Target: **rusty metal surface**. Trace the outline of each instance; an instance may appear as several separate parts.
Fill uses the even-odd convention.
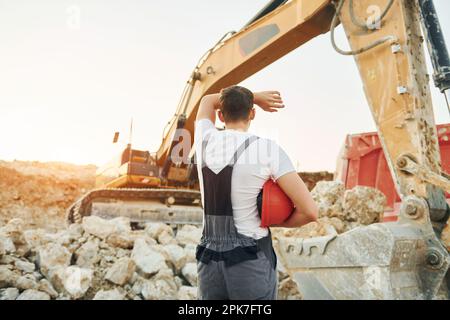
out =
[[[116,206],[120,206],[120,200],[125,205],[128,200],[128,202],[137,201],[144,201],[148,204],[147,208],[143,202],[141,202],[144,211],[156,201],[159,201],[163,203],[169,198],[173,198],[176,204],[180,204],[187,205],[187,208],[194,207],[200,208],[200,204],[201,196],[199,191],[180,189],[165,189],[161,188],[155,189],[142,189],[124,188],[122,189],[98,189],[91,191],[83,196],[68,208],[66,215],[68,223],[80,223],[85,215],[86,216],[91,215],[93,204],[96,202],[116,203]],[[119,208],[114,208],[114,206],[110,206],[111,210],[116,212],[122,210]]]
[[[274,240],[277,254],[282,265],[297,283],[301,294],[306,299],[429,299],[448,298],[445,278],[450,262],[449,254],[437,239],[430,223],[427,203],[422,199],[412,196],[406,199],[403,203],[399,222],[376,224],[357,228],[337,236],[333,235],[318,238],[302,239],[281,237]]]
[[[304,241],[296,239],[278,239],[276,249],[280,261],[297,283],[302,296],[307,299],[424,299],[425,297],[418,274],[418,267],[424,254],[424,245],[420,230],[389,223],[390,224],[378,224],[367,227],[361,227],[338,236],[330,241],[323,255],[319,250],[313,251],[309,256],[306,252],[292,251],[288,252],[286,245],[292,245],[296,248],[302,248]],[[309,287],[311,283],[319,285],[321,289]],[[318,295],[318,291],[327,294],[324,296]]]
[[[350,44],[351,52],[337,51],[344,54],[353,54],[359,69],[365,92],[397,190],[402,200],[399,221],[395,223],[376,224],[365,227],[360,227],[340,235],[327,238],[306,240],[282,238],[275,241],[280,261],[298,284],[301,294],[307,299],[425,299],[448,298],[445,277],[450,264],[449,254],[439,241],[439,228],[433,230],[433,223],[445,223],[449,213],[442,188],[449,188],[449,178],[441,175],[440,154],[424,54],[423,39],[420,27],[420,18],[417,0],[362,0],[358,1],[340,0],[338,7],[339,18],[343,26]],[[368,7],[375,7],[386,14],[375,28],[362,27],[354,21],[368,20]],[[379,39],[392,39],[381,43]],[[411,172],[411,165],[410,160],[415,165]]]
[[[359,53],[355,56],[366,95],[397,190],[403,201],[399,223],[378,224],[358,228],[343,234],[307,239],[278,238],[275,242],[277,252],[283,265],[297,283],[304,298],[320,299],[436,299],[448,291],[444,279],[450,263],[448,252],[442,246],[432,227],[430,216],[439,217],[446,209],[442,191],[433,185],[433,181],[446,182],[438,179],[425,181],[420,175],[405,171],[400,160],[406,156],[434,178],[441,173],[441,166],[422,37],[416,0],[394,0],[390,7],[390,0],[354,0],[351,12],[348,0],[341,0],[342,10],[339,18],[344,27],[352,50]],[[175,117],[158,152],[158,163],[163,163],[168,154],[177,126],[177,119],[186,118],[185,128],[192,133],[196,111],[202,96],[243,80],[314,37],[327,31],[334,12],[329,1],[293,0],[278,8],[260,20],[223,40],[209,52],[194,71]],[[172,196],[191,201],[200,195],[176,190],[158,190],[149,191],[120,190],[112,197],[107,190],[98,190],[77,202],[68,212],[69,221],[79,221],[85,214],[119,214],[141,219],[146,218],[142,207],[129,202],[120,207],[107,201],[95,202],[95,198],[116,198],[120,192],[134,200],[139,200],[141,191],[149,199]],[[378,29],[369,30],[357,24],[352,14],[364,20],[368,6],[389,7]],[[157,209],[148,205],[147,214],[156,219],[180,218],[176,210],[159,204]],[[381,39],[391,39],[367,51],[360,48],[368,48]],[[189,218],[193,220],[198,212],[194,208]]]
[[[404,155],[409,155],[422,165],[439,174],[440,170],[440,158],[428,77],[424,55],[424,49],[417,4],[416,1],[404,0],[395,0],[393,5],[378,29],[369,32],[365,32],[353,24],[347,0],[342,7],[341,22],[348,36],[352,49],[360,48],[383,37],[392,36],[396,40],[354,57],[358,66],[368,102],[372,112],[388,162],[400,195],[408,195],[413,194],[427,199],[434,190],[427,189],[427,184],[415,176],[404,173],[396,165],[397,159]],[[356,15],[360,17],[367,17],[366,9],[370,6],[386,7],[388,0],[365,0],[354,2],[354,10]]]
[[[389,266],[393,259],[393,247],[394,237],[393,232],[399,235],[404,244],[407,241],[415,243],[417,238],[421,235],[420,231],[398,226],[392,223],[376,224],[362,228],[358,228],[337,236],[323,237],[307,239],[301,239],[289,238],[279,239],[279,255],[286,263],[284,267],[294,269],[300,266],[303,268],[315,268],[325,265],[328,267],[351,267],[355,265],[364,266],[370,266],[374,265],[383,266]],[[304,249],[310,247],[307,241],[316,242],[316,247],[309,251]]]

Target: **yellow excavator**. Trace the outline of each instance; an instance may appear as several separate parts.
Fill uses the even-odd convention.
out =
[[[166,128],[161,146],[155,154],[132,149],[130,144],[115,163],[99,170],[100,187],[84,196],[68,209],[68,222],[80,222],[83,216],[94,214],[108,217],[125,215],[136,221],[163,221],[177,223],[201,223],[200,197],[194,163],[194,151],[185,152],[177,146],[184,143],[192,146],[195,119],[200,100],[205,95],[242,81],[303,44],[324,33],[330,33],[331,45],[339,54],[353,56],[359,70],[368,104],[371,110],[393,179],[402,201],[398,222],[382,223],[357,228],[343,234],[307,239],[275,238],[275,247],[282,265],[296,282],[304,299],[448,299],[450,256],[440,240],[441,232],[447,222],[450,211],[445,200],[444,191],[450,192],[450,178],[441,171],[440,156],[426,64],[424,47],[428,48],[434,70],[433,79],[435,84],[447,98],[450,85],[450,61],[436,11],[432,0],[276,0],[270,2],[238,32],[228,32],[200,60],[190,76],[175,115]],[[341,23],[352,48],[348,51],[339,48],[335,41],[335,29]]]

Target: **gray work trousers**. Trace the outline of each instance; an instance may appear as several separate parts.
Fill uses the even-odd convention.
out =
[[[207,264],[198,261],[198,300],[275,300],[277,296],[277,272],[275,268],[276,261],[270,261],[277,258],[275,255],[268,258],[261,250],[257,254],[257,259],[244,261],[226,268],[224,261],[211,261]]]

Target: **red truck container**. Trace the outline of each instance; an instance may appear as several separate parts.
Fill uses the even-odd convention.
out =
[[[335,179],[340,180],[344,183],[346,189],[350,189],[358,185],[376,188],[385,194],[387,201],[387,209],[384,216],[384,221],[396,221],[400,204],[400,198],[396,191],[383,150],[376,132],[347,135],[344,146],[339,157],[337,167]],[[437,125],[438,136],[441,155],[442,170],[450,174],[450,124]],[[446,192],[447,202],[450,202],[450,195]]]

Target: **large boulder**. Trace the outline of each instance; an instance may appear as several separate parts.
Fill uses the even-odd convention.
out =
[[[193,286],[197,286],[197,264],[195,263],[187,263],[182,269],[182,274],[187,281]]]
[[[181,277],[177,276],[176,275],[173,279],[174,282],[178,290],[185,284],[185,282]]]
[[[0,235],[0,256],[6,255],[6,254],[10,253],[14,253],[16,250],[16,248],[13,242],[9,237],[2,235]]]
[[[380,191],[373,188],[362,186],[357,186],[350,190],[346,190],[344,195],[343,206],[346,216],[346,221],[355,221],[361,224],[366,225],[382,221],[384,210],[386,203],[386,196]]]
[[[180,300],[197,300],[198,289],[197,287],[185,286],[181,286],[178,291],[177,295],[177,299]]]
[[[26,274],[26,275],[18,277],[16,281],[14,286],[20,290],[37,289],[38,287],[35,277],[29,274]]]
[[[82,236],[83,238],[84,230],[81,224],[77,223],[72,223],[74,224],[70,224],[67,229],[67,233],[69,234],[71,238],[76,240],[81,238]]]
[[[120,233],[127,233],[131,232],[131,222],[129,218],[125,217],[119,217],[115,218],[108,221],[117,228],[119,234]]]
[[[58,293],[54,288],[50,282],[46,279],[41,279],[39,282],[38,286],[38,290],[46,293],[52,298],[54,299],[58,297]]]
[[[132,285],[133,283],[131,290],[133,293],[133,294],[137,295],[141,294],[146,279],[140,276],[136,273],[135,273],[131,281]]]
[[[169,263],[173,266],[178,273],[181,269],[186,263],[187,257],[186,253],[184,249],[178,245],[174,244],[170,244],[163,247],[163,248],[167,255],[169,259],[168,258]]]
[[[135,242],[131,257],[134,261],[136,265],[137,269],[142,275],[147,277],[151,276],[155,274],[163,268],[167,268],[165,261],[165,257],[160,253],[149,245],[147,243],[144,238],[138,238]]]
[[[30,248],[25,240],[23,232],[24,224],[23,220],[17,218],[9,221],[4,227],[0,228],[0,237],[5,237],[11,239],[15,247],[15,252],[17,255],[24,256],[29,252]]]
[[[16,281],[20,275],[13,271],[6,265],[0,265],[0,289],[3,288],[14,287]]]
[[[98,263],[101,259],[99,252],[99,240],[95,238],[89,240],[82,245],[75,253],[76,261],[76,265],[85,268],[91,268]]]
[[[125,249],[132,249],[134,244],[134,238],[132,237],[127,233],[119,233],[121,234],[114,233],[107,237],[107,241],[106,239],[107,244],[113,247]]]
[[[16,300],[16,299],[19,295],[19,290],[16,288],[6,288],[4,289],[0,289],[0,301],[3,300]]]
[[[149,235],[145,230],[134,230],[134,231],[128,234],[128,235],[132,240],[133,238],[133,242],[141,238],[145,239],[146,242],[150,245],[156,245],[158,244],[157,240],[156,240]]]
[[[38,265],[42,273],[48,278],[50,277],[50,274],[53,269],[61,267],[66,267],[70,265],[71,259],[72,254],[70,253],[68,249],[58,244],[50,243],[40,248],[39,247],[37,259]]]
[[[45,245],[52,241],[51,237],[42,229],[30,229],[24,231],[24,236],[25,240],[30,247],[36,248],[40,246]]]
[[[12,265],[17,258],[11,255],[5,254],[7,255],[0,256],[0,265],[6,265],[10,264]]]
[[[191,262],[197,262],[196,257],[196,252],[197,244],[186,244],[184,248],[183,248],[186,255],[186,263]]]
[[[164,223],[158,222],[150,222],[145,224],[145,232],[152,238],[156,240],[161,233],[165,232],[168,234],[172,234],[173,236],[173,231],[171,227],[168,225]]]
[[[22,219],[16,218],[11,220],[4,226],[5,227],[0,228],[0,235],[3,235],[10,238],[16,246],[17,245],[25,245],[26,243],[23,233],[24,223]]]
[[[175,240],[173,231],[170,227],[170,231],[166,230],[162,231],[158,236],[157,239],[158,243],[163,244],[161,245],[175,244],[178,242]]]
[[[16,260],[14,264],[15,264],[16,269],[17,269],[25,273],[33,273],[35,270],[35,264],[27,261],[21,260],[17,259],[19,260]]]
[[[63,246],[68,247],[75,241],[79,239],[73,237],[73,235],[65,230],[62,230],[56,233],[46,235],[51,239],[51,242],[59,244]]]
[[[30,290],[25,290],[23,293],[18,296],[16,300],[50,300],[50,296],[47,293],[43,292],[33,289],[28,289]]]
[[[177,294],[176,285],[175,287],[168,282],[162,279],[153,279],[149,280],[145,280],[143,284],[141,293],[145,300],[172,300],[176,299]]]
[[[111,290],[101,290],[97,292],[93,299],[94,300],[124,300],[126,295],[117,289],[113,289]]]
[[[81,268],[74,266],[70,266],[66,268],[60,267],[52,272],[51,282],[54,288],[60,292],[64,292],[74,299],[78,299],[83,297],[91,286],[93,278],[93,272],[91,269]]]
[[[343,219],[345,215],[343,211],[343,204],[342,202],[345,190],[343,183],[339,181],[319,181],[311,192],[311,195],[315,201],[318,207],[319,211],[319,217],[337,217]]]
[[[179,244],[183,246],[190,244],[195,244],[195,245],[199,243],[202,235],[202,229],[198,227],[191,225],[184,225],[177,231],[176,238],[176,239]]]
[[[136,266],[134,261],[128,257],[124,257],[115,262],[113,266],[106,271],[105,279],[115,284],[122,286],[126,284],[130,281],[133,276]]]
[[[106,220],[101,218],[97,216],[88,216],[83,219],[82,224],[84,231],[89,234],[93,235],[99,238],[104,239],[113,234],[118,234],[124,232],[131,232],[130,220],[124,217],[120,217],[110,220]]]
[[[8,241],[9,240],[12,247],[10,247],[10,252],[15,252],[14,251],[17,249],[14,247],[14,243],[9,238],[3,237],[0,236],[0,257],[1,257],[5,255],[7,251],[6,250],[6,245],[7,247],[6,241]],[[13,250],[11,251],[11,248],[13,248]]]
[[[350,190],[346,190],[342,182],[338,181],[320,181],[312,191],[311,194],[318,206],[319,210],[319,217],[324,218],[328,218],[327,224],[332,224],[338,233],[350,230],[360,225],[367,225],[381,221],[383,216],[386,200],[384,194],[378,190],[373,188],[362,186],[357,186]],[[336,218],[343,222],[339,223]]]
[[[318,219],[319,222],[325,225],[329,225],[332,226],[337,233],[340,234],[346,231],[346,225],[344,221],[335,217],[330,217],[332,218],[327,217],[323,217]],[[327,230],[329,230],[328,226],[327,228],[326,226]]]
[[[178,288],[178,287],[175,281],[174,276],[173,270],[171,268],[165,267],[166,268],[162,268],[157,274],[152,277],[152,279],[161,279],[166,281],[172,286]]]

